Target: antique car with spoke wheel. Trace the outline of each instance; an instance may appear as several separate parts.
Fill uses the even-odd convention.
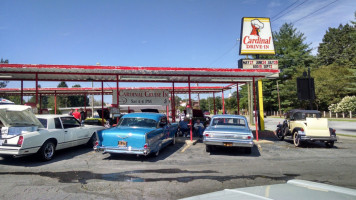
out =
[[[253,135],[248,125],[247,120],[244,116],[234,115],[214,115],[211,119],[209,126],[205,130],[203,134],[203,142],[206,146],[206,152],[210,152],[214,146],[231,147],[240,147],[244,148],[246,154],[251,154],[252,146],[254,145],[253,140]]]
[[[324,142],[326,147],[330,148],[334,146],[334,142],[337,141],[335,130],[329,127],[328,123],[328,119],[324,118],[321,118],[321,113],[316,110],[303,110],[295,109],[286,113],[286,118],[282,124],[277,125],[276,135],[278,139],[282,140],[288,137],[292,139],[295,146],[298,147],[304,143],[310,141],[312,142],[317,141]]]
[[[39,115],[36,117],[32,112],[31,107],[20,105],[0,105],[0,126],[1,130],[0,137],[0,156],[5,156],[10,155],[15,157],[33,154],[37,154],[43,161],[52,160],[56,150],[67,148],[84,144],[87,144],[92,147],[96,140],[96,132],[104,128],[105,127],[99,126],[81,125],[79,121],[72,116],[64,115]]]
[[[126,154],[147,155],[152,154],[158,157],[160,150],[169,144],[175,144],[175,136],[177,132],[178,124],[170,124],[167,120],[166,115],[158,113],[131,113],[123,116],[116,127],[97,132],[98,138],[94,150],[112,154]]]

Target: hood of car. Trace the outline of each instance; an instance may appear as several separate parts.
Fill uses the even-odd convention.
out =
[[[11,127],[32,126],[38,126],[39,128],[43,128],[43,126],[39,120],[36,117],[32,111],[31,107],[27,106],[19,105],[0,105],[0,120],[2,124],[6,127]]]

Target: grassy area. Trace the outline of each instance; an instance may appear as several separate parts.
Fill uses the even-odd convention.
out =
[[[336,133],[337,136],[342,136],[351,137],[355,137],[356,139],[356,136],[354,135],[349,135]]]
[[[328,118],[329,121],[341,121],[352,122],[356,122],[356,119],[352,119],[340,118]]]

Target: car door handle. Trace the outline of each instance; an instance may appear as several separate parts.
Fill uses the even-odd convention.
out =
[[[69,131],[64,131],[66,133]]]

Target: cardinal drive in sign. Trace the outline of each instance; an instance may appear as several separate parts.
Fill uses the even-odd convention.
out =
[[[242,17],[242,23],[240,43],[240,55],[264,54],[270,54],[274,56],[275,52],[271,28],[270,19],[268,18]]]

